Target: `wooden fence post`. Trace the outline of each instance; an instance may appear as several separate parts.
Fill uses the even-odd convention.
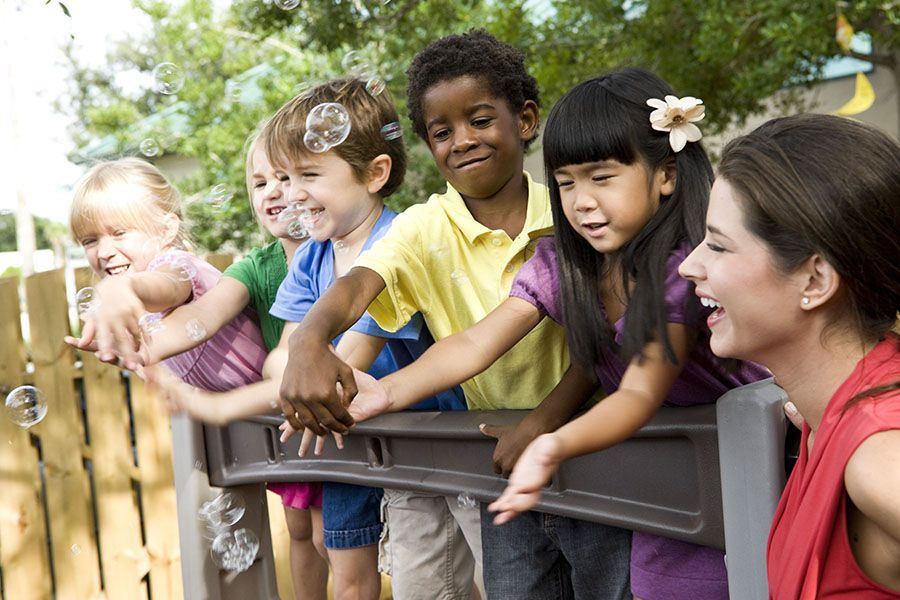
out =
[[[63,336],[70,333],[64,271],[59,269],[30,275],[25,281],[31,338],[35,385],[45,395],[48,405],[48,415],[34,429],[41,439],[52,556],[58,598],[87,599],[95,597],[100,592],[100,580],[97,543],[95,539],[89,480],[83,461],[84,432],[81,407],[74,388],[73,350],[63,342]]]
[[[117,367],[99,362],[92,352],[82,352],[84,393],[89,431],[99,536],[101,564],[107,597],[139,600],[148,597],[142,581],[149,568],[148,557],[141,538],[141,520],[136,495],[132,484],[137,472],[133,457],[129,420],[130,416],[121,372]],[[82,268],[75,272],[76,289],[92,285],[90,269]]]
[[[0,496],[0,567],[3,571],[5,597],[9,600],[50,598],[51,594],[51,580],[38,454],[30,442],[31,432],[15,425],[3,415],[0,419],[0,476],[2,480],[2,492]],[[21,326],[18,278],[0,278],[0,386],[4,400],[9,390],[23,384],[26,359]]]

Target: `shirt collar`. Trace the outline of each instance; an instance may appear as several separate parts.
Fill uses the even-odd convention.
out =
[[[552,217],[549,204],[549,194],[546,186],[534,181],[526,170],[525,175],[528,188],[528,194],[526,218],[522,233],[527,235],[528,239],[552,234],[553,230]],[[458,191],[448,183],[446,193],[439,197],[442,206],[448,216],[454,224],[463,234],[469,243],[473,243],[479,237],[493,231],[474,219]]]

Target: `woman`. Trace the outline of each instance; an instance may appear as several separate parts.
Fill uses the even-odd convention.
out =
[[[779,503],[770,534],[767,561],[770,595],[774,599],[839,598],[900,598],[900,342],[895,332],[900,294],[900,145],[882,133],[858,122],[826,115],[797,115],[768,122],[750,134],[727,144],[711,194],[705,240],[683,263],[679,273],[693,281],[703,304],[716,308],[708,318],[714,354],[758,362],[769,368],[804,418],[800,456]]]

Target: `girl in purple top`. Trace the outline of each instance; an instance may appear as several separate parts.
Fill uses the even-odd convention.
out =
[[[356,375],[360,393],[349,408],[357,419],[419,392],[418,387],[442,388],[483,370],[548,316],[565,326],[573,364],[591,373],[609,395],[585,414],[550,434],[538,437],[522,452],[503,495],[490,506],[499,525],[536,505],[541,490],[564,459],[607,448],[630,437],[663,405],[684,406],[715,402],[726,390],[766,376],[764,370],[749,366],[730,374],[708,349],[705,311],[689,282],[678,277],[676,268],[703,236],[704,217],[713,174],[694,122],[703,117],[703,104],[695,98],[677,99],[664,81],[645,70],[627,69],[580,83],[560,100],[550,114],[542,142],[556,229],[555,237],[538,240],[534,255],[517,274],[508,299],[469,330],[439,341],[415,364],[378,382]],[[724,555],[719,550],[636,532],[632,543],[631,582],[633,595],[642,599],[728,599]]]

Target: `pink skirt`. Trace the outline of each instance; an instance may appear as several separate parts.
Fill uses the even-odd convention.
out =
[[[292,483],[275,482],[271,483],[267,483],[267,489],[281,496],[283,505],[297,509],[306,510],[311,507],[322,508],[322,503],[323,485],[319,482],[302,482]]]

